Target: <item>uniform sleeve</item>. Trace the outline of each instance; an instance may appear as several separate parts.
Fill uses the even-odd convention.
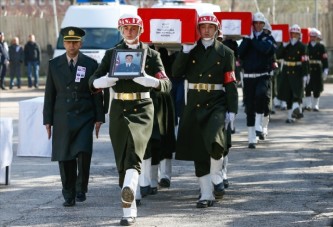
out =
[[[240,45],[238,49],[238,52],[240,59],[244,59],[247,54],[248,50],[251,45],[251,39],[249,38],[243,38],[242,43],[241,41]]]
[[[232,52],[226,52],[226,56],[228,64],[226,64],[225,72],[224,77],[224,85],[226,93],[227,107],[228,112],[230,112],[237,113],[238,109],[238,96],[237,85],[234,71],[235,65],[234,60],[234,56]]]
[[[302,44],[302,50],[301,48],[302,57],[301,55],[302,69],[302,74],[303,76],[307,76],[309,73],[309,61],[308,50],[307,46]]]
[[[186,54],[181,51],[179,52],[178,52],[174,62],[172,66],[172,73],[173,77],[184,77],[185,74],[188,67],[188,62],[190,55],[191,54]]]
[[[322,46],[322,50],[323,48],[322,53],[321,60],[323,65],[323,69],[327,69],[328,67],[328,54],[325,46],[323,44]]]
[[[97,92],[99,93],[92,93],[93,97],[95,109],[95,122],[105,122],[105,116],[103,102],[103,96],[102,92]],[[97,67],[98,69],[98,64],[95,60],[93,66],[93,71],[96,71]]]
[[[47,124],[53,125],[53,117],[55,101],[57,93],[53,80],[52,71],[52,62],[49,62],[48,72],[46,80],[45,91],[44,97],[43,116],[43,123],[44,125]]]

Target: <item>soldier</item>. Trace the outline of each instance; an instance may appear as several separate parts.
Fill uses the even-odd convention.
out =
[[[327,53],[326,48],[320,41],[320,31],[314,28],[310,32],[310,42],[308,45],[309,59],[310,69],[309,67],[310,75],[310,80],[309,84],[305,87],[305,110],[311,111],[311,107],[315,111],[319,111],[319,101],[320,95],[324,88],[324,80],[326,80],[328,73],[328,57]],[[311,100],[311,96],[313,93],[313,100]],[[312,102],[312,107],[311,105]]]
[[[247,118],[249,148],[253,149],[256,148],[257,136],[258,136],[260,140],[265,140],[268,132],[267,131],[269,119],[269,108],[271,92],[271,77],[269,74],[271,70],[272,60],[275,53],[276,47],[273,37],[263,32],[263,28],[265,24],[265,16],[260,12],[258,12],[253,15],[253,32],[250,37],[244,37],[239,47],[239,55],[242,62],[244,73],[243,75],[244,91],[245,100],[244,100]]]
[[[174,62],[172,71],[174,77],[180,77],[185,76],[188,82],[187,102],[183,114],[180,119],[178,134],[176,145],[176,154],[175,158],[181,160],[194,161],[195,174],[198,178],[200,189],[200,197],[196,204],[196,208],[205,208],[213,205],[215,198],[222,198],[224,193],[224,187],[222,173],[223,154],[227,151],[225,120],[227,111],[229,111],[230,119],[234,119],[237,112],[237,104],[238,96],[234,68],[234,56],[232,50],[216,40],[219,26],[219,23],[215,15],[211,13],[205,13],[198,17],[197,28],[201,37],[195,44],[191,45],[183,44],[182,52],[179,52]]]
[[[104,90],[105,104],[106,112],[111,108],[109,130],[111,140],[114,151],[117,169],[119,174],[119,186],[122,188],[121,193],[121,198],[123,210],[123,216],[120,221],[120,225],[127,226],[135,223],[137,215],[137,207],[134,201],[136,194],[141,166],[148,142],[152,134],[154,118],[154,109],[153,102],[150,91],[168,93],[171,88],[171,84],[164,71],[164,67],[157,51],[150,48],[138,40],[143,31],[143,24],[142,20],[138,15],[132,14],[123,14],[118,21],[118,28],[124,39],[122,43],[111,49],[107,50],[100,65],[90,80],[89,84],[92,91],[96,92]],[[121,79],[105,76],[114,65],[111,62],[113,54],[116,49],[143,49],[147,51],[147,55],[142,76],[131,79]]]
[[[65,207],[74,206],[76,201],[81,202],[86,201],[86,194],[88,190],[88,185],[91,159],[93,148],[93,130],[95,125],[97,138],[101,123],[106,121],[103,109],[103,102],[101,94],[92,94],[88,86],[88,80],[97,68],[98,64],[95,60],[81,53],[79,50],[82,45],[82,37],[86,34],[82,29],[75,27],[67,27],[60,30],[63,36],[66,53],[49,61],[49,70],[46,82],[43,115],[43,121],[47,131],[49,140],[52,135],[52,161],[58,161],[63,188],[62,193],[65,200],[63,204]]]
[[[295,119],[299,119],[303,117],[302,109],[300,107],[300,102],[301,104],[304,92],[304,87],[309,83],[310,77],[308,73],[308,56],[307,47],[300,42],[301,34],[301,29],[298,24],[294,24],[289,30],[290,34],[290,42],[284,43],[279,48],[277,52],[277,58],[283,59],[283,67],[281,77],[281,82],[278,93],[282,100],[286,101],[288,111],[288,115],[286,123],[294,123]]]

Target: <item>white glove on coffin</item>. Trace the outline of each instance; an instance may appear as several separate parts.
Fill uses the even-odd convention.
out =
[[[93,85],[96,89],[103,88],[108,88],[114,86],[119,79],[118,78],[108,77],[107,75],[105,76],[104,76],[94,80]]]
[[[140,77],[137,77],[133,79],[133,81],[141,85],[146,87],[150,87],[157,88],[160,84],[159,79],[158,79],[154,77],[150,76],[144,72],[143,73],[144,76]]]
[[[198,44],[196,43],[192,44],[183,44],[183,50],[181,50],[185,53],[188,53]]]

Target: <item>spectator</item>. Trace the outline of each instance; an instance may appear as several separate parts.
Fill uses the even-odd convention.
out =
[[[10,63],[9,67],[10,75],[10,83],[9,85],[11,90],[13,88],[14,84],[14,79],[16,76],[16,86],[19,88],[21,88],[21,66],[24,60],[24,51],[22,46],[20,45],[19,44],[19,39],[18,37],[14,37],[9,48],[9,53]]]
[[[24,49],[24,56],[25,65],[27,66],[28,82],[28,87],[31,88],[32,86],[32,74],[34,77],[34,87],[38,89],[39,83],[39,70],[41,59],[41,55],[40,46],[36,43],[35,39],[35,35],[31,34],[29,36],[29,41],[25,44]]]

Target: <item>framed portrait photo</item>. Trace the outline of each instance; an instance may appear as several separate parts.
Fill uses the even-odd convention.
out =
[[[110,67],[109,77],[116,77],[120,79],[128,79],[141,76],[143,71],[146,57],[146,50],[144,49],[114,49]]]

